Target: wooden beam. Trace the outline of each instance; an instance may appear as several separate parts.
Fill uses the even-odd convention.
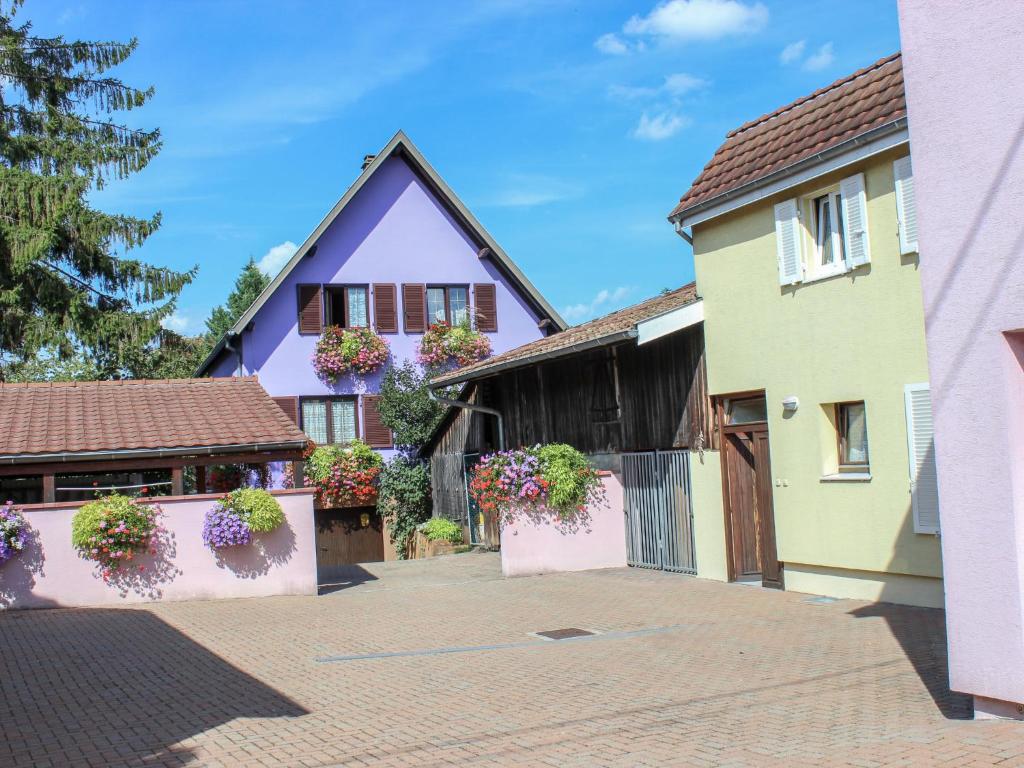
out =
[[[195,466],[196,489],[196,493],[201,494],[207,493],[207,475],[206,466]]]
[[[180,496],[184,495],[184,484],[183,467],[174,467],[171,471],[171,488],[173,496]]]
[[[45,463],[5,464],[0,466],[0,476],[37,476],[49,474],[75,474],[107,472],[113,471],[124,472],[148,469],[170,469],[175,467],[249,463],[254,464],[294,460],[302,454],[301,450],[258,453],[245,453],[205,456],[188,456],[167,458],[79,461]]]
[[[55,474],[47,474],[43,476],[43,503],[53,503],[56,501],[55,496]]]
[[[304,461],[300,460],[296,460],[292,462],[293,474],[293,488],[300,488],[305,487],[304,466]]]

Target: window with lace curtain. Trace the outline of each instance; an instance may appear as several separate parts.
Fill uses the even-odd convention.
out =
[[[336,444],[346,444],[356,439],[358,435],[357,399],[350,397],[330,397],[328,398],[302,398],[301,403],[302,429],[310,439],[319,445]]]

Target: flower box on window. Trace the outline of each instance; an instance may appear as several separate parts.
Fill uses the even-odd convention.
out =
[[[313,359],[314,368],[319,378],[332,383],[346,373],[353,372],[361,374],[367,374],[377,370],[386,362],[389,354],[389,347],[385,340],[368,327],[344,328],[332,325],[325,328],[317,344]]]

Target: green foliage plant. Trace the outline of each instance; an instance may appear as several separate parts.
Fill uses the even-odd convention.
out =
[[[432,505],[429,464],[401,454],[391,459],[385,466],[380,476],[378,508],[387,523],[390,538],[395,546],[399,558],[404,559],[407,555],[409,541],[417,526],[430,518]]]
[[[253,488],[243,488],[231,492],[225,500],[223,506],[235,512],[242,520],[246,522],[253,533],[264,533],[273,531],[282,525],[285,519],[281,505],[273,495],[265,490]]]
[[[592,468],[585,455],[575,448],[567,444],[554,443],[541,446],[536,452],[539,460],[541,477],[548,483],[546,504],[557,511],[564,517],[584,508],[591,497],[599,493],[602,486],[598,473]]]
[[[122,494],[112,494],[104,498],[83,505],[72,518],[72,543],[82,557],[99,562],[102,574],[105,581],[117,570],[125,567],[139,553],[151,548],[151,543],[157,529],[156,517],[160,510],[157,505],[138,503]]]
[[[400,364],[390,364],[384,370],[380,388],[378,406],[381,422],[392,431],[396,445],[409,450],[414,450],[425,444],[444,415],[444,407],[429,397],[427,374],[412,362],[407,360]]]
[[[425,537],[430,541],[446,541],[459,544],[463,543],[464,539],[464,535],[461,526],[454,522],[445,518],[433,518],[422,525],[421,529]]]

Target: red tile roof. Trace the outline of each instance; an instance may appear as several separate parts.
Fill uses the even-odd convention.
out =
[[[564,331],[529,343],[465,367],[440,375],[432,380],[431,384],[440,385],[478,379],[495,369],[512,367],[516,363],[526,366],[534,359],[560,352],[571,354],[572,348],[631,330],[639,323],[693,302],[697,300],[695,282],[682,287],[582,324],[571,327]]]
[[[258,444],[265,445],[305,442],[306,437],[253,377],[233,378],[34,383],[26,384],[0,383],[0,456],[181,448],[200,448]]]
[[[906,116],[901,54],[895,53],[828,86],[731,131],[669,217],[674,218],[703,203],[781,170],[876,128]]]

